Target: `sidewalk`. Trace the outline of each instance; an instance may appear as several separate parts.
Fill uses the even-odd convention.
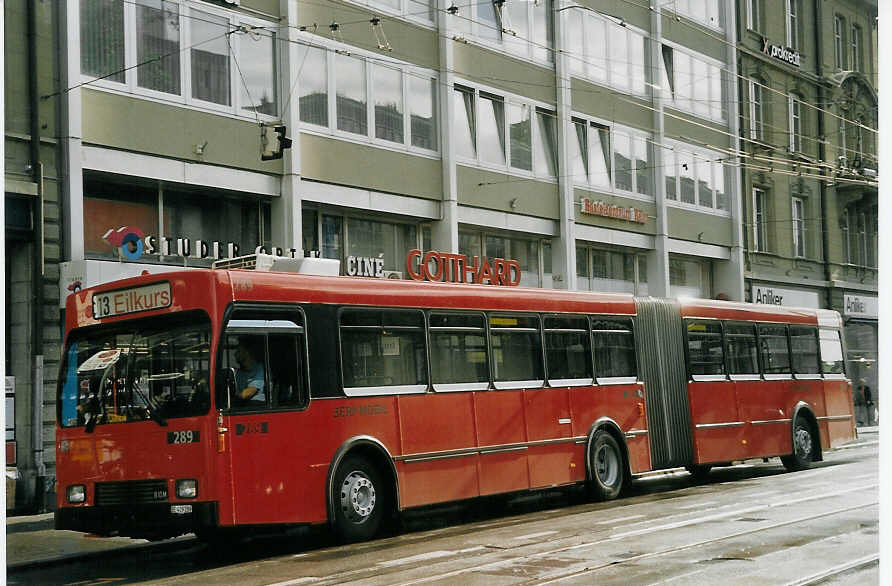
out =
[[[173,539],[156,544],[143,540],[132,539],[124,537],[98,537],[78,532],[54,530],[53,512],[44,514],[7,517],[6,526],[7,548],[6,552],[7,568],[19,568],[39,563],[49,563],[72,558],[98,555],[103,552],[127,548],[138,549],[172,543]],[[858,438],[855,442],[837,449],[851,448],[864,443],[872,444],[878,441],[879,426],[857,428]],[[181,536],[177,541],[192,538]]]

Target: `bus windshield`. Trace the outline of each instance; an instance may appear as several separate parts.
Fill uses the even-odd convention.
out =
[[[105,328],[101,327],[74,334],[66,347],[60,385],[60,422],[63,427],[87,426],[87,432],[97,425],[153,420],[164,426],[167,419],[205,414],[210,406],[209,376],[210,325],[206,318],[173,321],[156,318],[151,321],[128,322]]]

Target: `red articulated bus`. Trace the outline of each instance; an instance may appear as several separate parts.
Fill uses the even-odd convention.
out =
[[[323,276],[264,271],[207,269],[137,277],[76,292],[67,299],[67,335],[59,379],[57,424],[58,528],[157,539],[191,532],[211,539],[227,528],[328,523],[344,542],[373,538],[383,520],[411,507],[581,483],[600,499],[614,499],[636,474],[681,466],[701,476],[713,465],[778,455],[789,470],[805,469],[827,449],[855,438],[850,382],[845,377],[839,315],[832,311],[792,309],[721,301],[655,299],[611,294]]]

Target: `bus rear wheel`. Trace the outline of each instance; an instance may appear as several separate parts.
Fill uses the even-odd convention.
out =
[[[818,439],[813,432],[813,428],[808,421],[801,417],[797,417],[794,425],[792,446],[794,452],[790,455],[781,457],[781,461],[788,471],[796,471],[808,469],[813,461]]]
[[[590,459],[591,479],[590,488],[593,497],[598,500],[611,500],[618,497],[626,481],[625,464],[622,451],[615,438],[609,433],[603,430],[598,430],[593,438]]]
[[[384,494],[385,488],[378,470],[365,459],[355,456],[347,456],[338,467],[334,480],[332,499],[334,506],[334,530],[337,537],[341,542],[349,543],[368,540],[375,536],[382,522],[386,499]]]

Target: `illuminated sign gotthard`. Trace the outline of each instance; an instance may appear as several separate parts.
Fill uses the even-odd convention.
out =
[[[582,202],[581,212],[585,214],[596,215],[610,218],[621,219],[642,224],[646,223],[648,216],[646,212],[633,207],[627,208],[607,203],[602,201],[598,201],[583,197]]]
[[[411,279],[443,282],[485,284],[509,286],[518,286],[522,275],[518,261],[495,258],[491,260],[486,257],[473,256],[470,260],[466,255],[445,253],[437,251],[429,251],[423,254],[418,248],[410,251],[407,257],[407,272]]]

